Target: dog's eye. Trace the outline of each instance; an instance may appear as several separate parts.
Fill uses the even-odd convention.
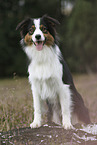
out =
[[[41,31],[44,33],[47,33],[47,31],[46,27],[41,27]]]
[[[32,35],[34,32],[35,28],[33,27],[29,29],[29,35]]]

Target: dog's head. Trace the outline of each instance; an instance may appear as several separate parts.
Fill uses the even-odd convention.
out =
[[[20,33],[23,40],[24,38],[24,42],[25,44],[30,46],[31,45],[35,45],[37,50],[39,51],[42,50],[44,45],[45,45],[49,46],[54,45],[54,44],[56,40],[56,31],[55,26],[59,24],[59,22],[57,20],[50,17],[46,15],[43,16],[43,17],[36,19],[28,18],[23,21],[17,25],[16,30],[20,29]]]

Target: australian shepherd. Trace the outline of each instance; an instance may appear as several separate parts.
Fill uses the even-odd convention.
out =
[[[85,106],[83,100],[81,96],[77,91],[74,85],[72,77],[68,67],[65,61],[64,60],[60,50],[58,46],[58,39],[56,30],[56,26],[60,24],[57,20],[46,15],[45,15],[40,18],[27,18],[17,25],[17,30],[19,29],[20,30],[21,38],[22,38],[21,43],[25,52],[29,58],[30,62],[28,69],[29,77],[29,81],[31,85],[31,89],[33,94],[34,118],[34,119],[30,126],[32,128],[40,127],[42,124],[42,117],[44,102],[46,102],[48,107],[48,119],[58,124],[61,124],[65,129],[69,129],[73,127],[73,123],[74,125],[80,121],[86,123],[90,123],[90,120],[88,110]]]

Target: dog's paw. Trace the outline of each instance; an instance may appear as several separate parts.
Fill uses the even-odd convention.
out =
[[[31,129],[32,128],[37,128],[41,126],[41,122],[36,121],[38,122],[34,121],[30,124]]]
[[[71,123],[70,123],[66,122],[68,123],[63,123],[63,125],[62,125],[64,129],[67,129],[65,130],[70,129],[74,129],[74,128]]]

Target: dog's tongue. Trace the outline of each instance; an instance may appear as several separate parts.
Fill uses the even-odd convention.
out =
[[[43,49],[43,42],[35,42],[36,48],[39,52],[40,51]]]

